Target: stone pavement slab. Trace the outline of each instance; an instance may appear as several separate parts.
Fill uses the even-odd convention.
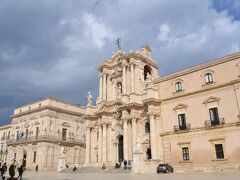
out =
[[[240,172],[238,173],[234,172],[230,173],[223,172],[211,173],[182,173],[162,174],[146,174],[142,175],[134,174],[122,174],[108,173],[110,174],[102,173],[89,174],[69,173],[60,173],[47,171],[43,172],[38,171],[40,172],[25,172],[23,176],[23,180],[240,180]]]

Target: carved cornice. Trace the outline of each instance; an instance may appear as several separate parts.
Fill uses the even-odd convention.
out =
[[[14,118],[21,117],[27,115],[29,115],[34,113],[39,112],[46,110],[50,110],[55,112],[62,113],[75,116],[82,116],[85,114],[78,112],[70,111],[68,110],[55,107],[54,107],[50,105],[45,105],[47,106],[43,106],[36,109],[34,109],[24,112],[17,114],[12,115],[11,117]]]
[[[212,96],[210,97],[203,102],[203,104],[206,104],[214,102],[219,102],[220,100],[220,98],[214,97]]]
[[[129,52],[131,53],[125,54],[121,54],[121,56],[115,57],[112,59],[103,61],[103,63],[101,63],[99,67],[99,71],[100,71],[105,68],[109,69],[113,69],[114,66],[118,65],[118,63],[124,60],[128,61],[128,60],[132,58],[136,61],[135,62],[139,61],[143,61],[143,62],[148,64],[154,67],[154,68],[158,68],[158,67],[157,63],[150,59],[146,57],[139,53]]]
[[[149,104],[156,105],[161,105],[159,104],[163,101],[162,100],[154,98],[147,98],[149,99],[145,99],[141,101],[146,105],[151,105]]]
[[[178,111],[176,110],[182,109],[186,109],[188,106],[185,104],[179,104],[172,110]]]

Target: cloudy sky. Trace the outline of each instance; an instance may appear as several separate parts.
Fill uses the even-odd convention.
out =
[[[152,55],[159,65],[159,72],[161,76],[225,55],[235,52],[240,50],[240,0],[113,0],[37,0],[0,0],[0,125],[12,122],[10,117],[15,108],[52,95],[77,104],[85,105],[87,92],[89,89],[96,99],[98,92],[98,81],[97,66],[104,59],[109,59],[116,48],[114,44],[117,37],[122,38],[122,47],[125,52],[140,49],[142,45],[148,44],[152,49]]]

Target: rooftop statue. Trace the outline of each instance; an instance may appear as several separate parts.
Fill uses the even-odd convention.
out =
[[[93,98],[90,91],[88,92],[87,101],[88,101],[87,104],[88,106],[92,105],[92,100]]]

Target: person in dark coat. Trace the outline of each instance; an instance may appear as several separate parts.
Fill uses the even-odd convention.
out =
[[[4,174],[5,172],[5,166],[3,165],[0,169],[2,179],[4,180],[5,178]]]
[[[124,160],[124,169],[127,169],[127,160]]]
[[[38,164],[35,168],[35,171],[38,171]]]
[[[77,167],[75,165],[72,170],[73,172],[77,170]]]
[[[24,172],[24,166],[22,164],[18,169],[19,174],[18,179],[22,180],[23,170]]]

